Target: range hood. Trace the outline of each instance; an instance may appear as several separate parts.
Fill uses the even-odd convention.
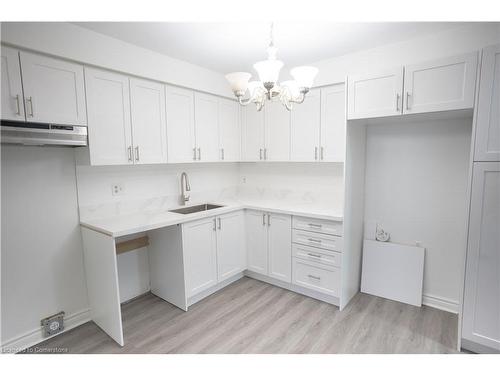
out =
[[[83,126],[63,125],[50,124],[9,121],[1,120],[1,143],[6,144],[11,144],[34,145],[39,146],[46,145],[76,147],[87,146],[87,127]]]

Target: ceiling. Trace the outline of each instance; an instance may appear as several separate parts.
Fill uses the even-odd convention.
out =
[[[83,22],[75,24],[138,46],[223,73],[238,71],[253,72],[252,63],[266,58],[266,48],[269,41],[269,23],[186,23],[132,22]],[[284,61],[288,69],[294,66],[313,62],[387,44],[398,42],[464,25],[464,23],[436,22],[419,23],[415,22],[401,23],[295,23],[274,23],[275,44],[278,49],[278,58]]]

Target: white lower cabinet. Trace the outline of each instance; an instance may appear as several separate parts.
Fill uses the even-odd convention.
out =
[[[340,296],[340,268],[334,267],[329,267],[322,264],[296,258],[293,259],[293,283],[299,286],[314,290],[318,292],[335,296]]]
[[[217,236],[217,275],[218,283],[245,270],[246,268],[246,247],[244,231],[245,218],[243,210],[234,212],[216,217]]]
[[[266,222],[266,213],[258,211],[251,211],[247,211],[245,216],[246,222],[247,257],[247,268],[252,271],[265,275],[268,273],[268,255],[267,234],[268,232]]]

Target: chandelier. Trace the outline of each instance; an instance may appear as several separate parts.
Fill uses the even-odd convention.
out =
[[[267,51],[268,56],[267,60],[260,61],[252,65],[258,74],[259,80],[249,81],[252,74],[245,72],[236,72],[225,75],[233,92],[241,105],[245,106],[251,103],[255,103],[258,111],[262,110],[267,100],[279,101],[285,106],[287,110],[291,111],[293,103],[303,103],[306,95],[312,86],[314,79],[318,72],[317,67],[307,66],[301,66],[291,69],[290,73],[294,79],[278,83],[279,73],[284,64],[283,62],[277,59],[277,49],[274,45],[274,41],[273,24],[271,24],[270,33],[270,41]]]

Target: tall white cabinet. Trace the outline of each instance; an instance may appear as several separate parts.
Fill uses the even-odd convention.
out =
[[[2,46],[1,49],[0,61],[1,71],[1,119],[5,120],[24,121],[25,117],[24,103],[21,78],[21,74],[19,58],[19,51],[9,47]]]

